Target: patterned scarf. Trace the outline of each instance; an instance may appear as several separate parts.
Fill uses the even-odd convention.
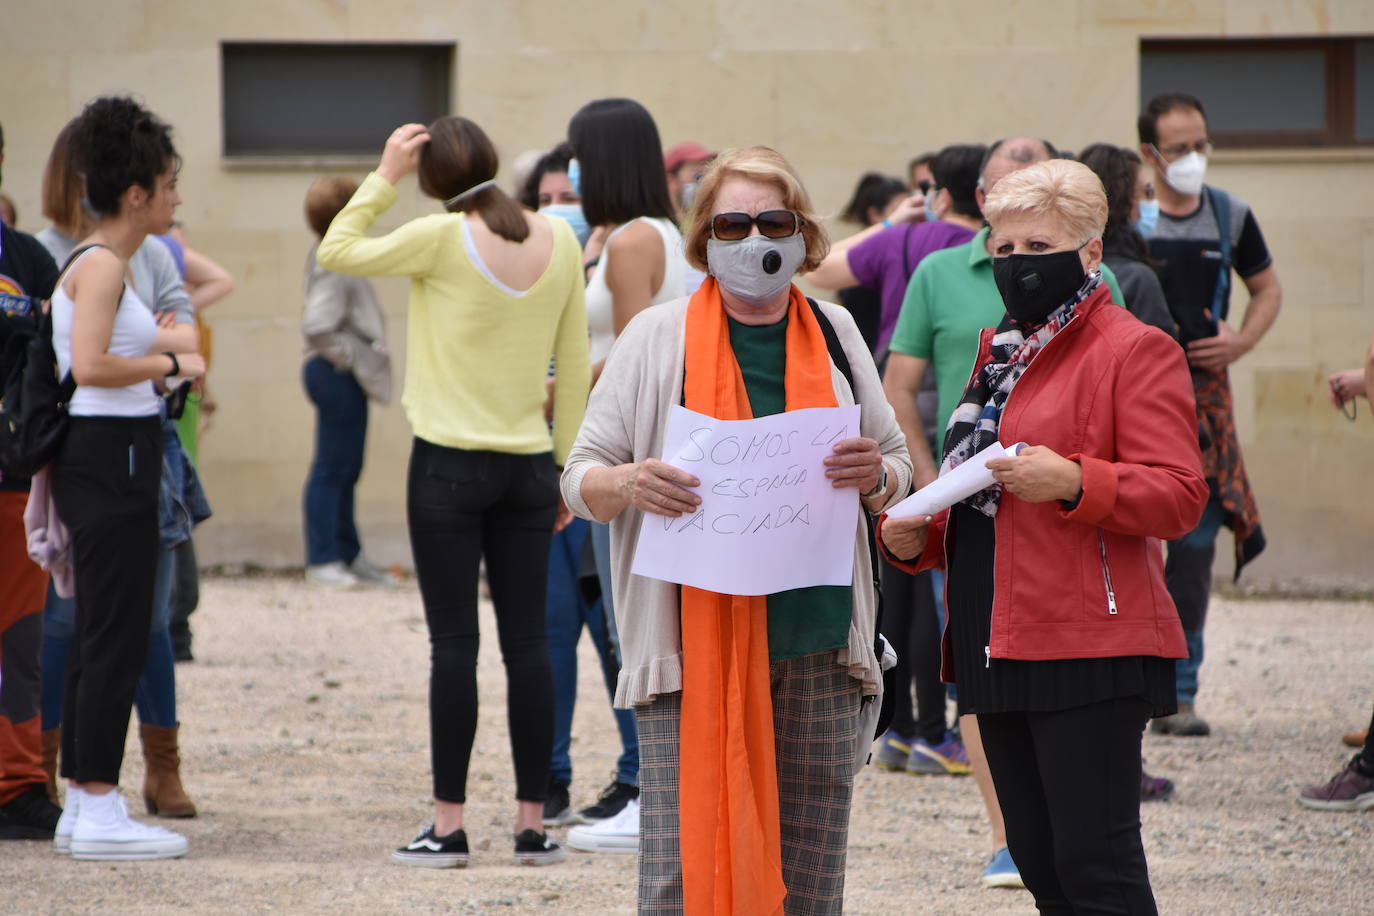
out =
[[[1048,316],[1044,324],[1037,327],[1024,327],[1007,316],[996,329],[990,344],[991,359],[970,381],[959,404],[951,414],[944,443],[944,456],[940,470],[942,475],[998,440],[1000,421],[1004,406],[1016,383],[1034,357],[1076,315],[1076,306],[1087,298],[1101,283],[1101,272],[1092,271],[1074,296]],[[996,516],[1002,488],[1001,484],[994,484],[963,500],[965,504],[990,517]]]

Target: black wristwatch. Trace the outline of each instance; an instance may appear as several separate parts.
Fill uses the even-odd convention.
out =
[[[166,351],[162,354],[169,357],[172,361],[172,369],[166,373],[165,377],[173,377],[179,375],[180,369],[178,360],[175,354],[169,351]]]

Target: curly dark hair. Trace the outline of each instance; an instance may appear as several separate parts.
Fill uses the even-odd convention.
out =
[[[106,216],[117,216],[124,191],[136,185],[153,193],[156,179],[170,168],[180,168],[180,159],[171,140],[171,128],[150,111],[128,96],[99,97],[88,104],[77,120],[86,198],[97,213]]]
[[[553,173],[566,173],[571,159],[573,158],[571,146],[564,140],[541,157],[529,174],[519,197],[520,203],[531,210],[538,210],[539,185],[546,174]]]
[[[1079,155],[1079,161],[1093,171],[1101,181],[1106,194],[1108,206],[1108,218],[1103,234],[1104,246],[1117,248],[1128,257],[1157,268],[1163,263],[1151,259],[1146,243],[1134,226],[1131,216],[1134,206],[1138,170],[1143,167],[1141,158],[1134,150],[1106,143],[1094,143],[1084,148]]]

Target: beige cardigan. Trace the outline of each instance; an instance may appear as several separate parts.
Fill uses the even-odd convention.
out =
[[[593,390],[579,434],[566,463],[561,485],[566,505],[579,517],[594,518],[581,493],[583,477],[589,468],[610,467],[660,456],[670,408],[681,402],[684,367],[684,337],[687,297],[641,311],[625,328],[612,349],[599,381]],[[682,688],[678,585],[630,574],[643,513],[631,505],[610,522],[615,612],[623,657],[614,706],[625,709]],[[832,303],[821,303],[851,364],[861,408],[861,434],[879,442],[889,477],[897,482],[887,508],[909,492],[912,469],[903,434],[884,395],[875,364],[848,312]],[[837,650],[836,661],[863,684],[864,695],[881,693],[881,675],[874,651],[875,604],[866,524],[860,516],[854,535],[854,605],[847,649]],[[840,406],[857,402],[840,370],[832,365],[832,381]]]

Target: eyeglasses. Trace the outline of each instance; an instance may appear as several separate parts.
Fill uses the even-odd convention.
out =
[[[1192,144],[1177,144],[1164,148],[1155,147],[1156,152],[1164,159],[1171,162],[1190,153],[1195,152],[1203,156],[1209,156],[1213,153],[1215,148],[1213,142],[1209,139],[1204,139]]]
[[[784,209],[764,210],[755,216],[742,212],[730,212],[718,213],[712,217],[711,227],[713,238],[723,241],[741,240],[751,235],[751,228],[757,225],[762,236],[773,239],[785,238],[796,234],[800,229],[801,219],[794,211]]]
[[[926,178],[916,183],[916,189],[923,195],[927,194],[934,186],[932,182]]]

